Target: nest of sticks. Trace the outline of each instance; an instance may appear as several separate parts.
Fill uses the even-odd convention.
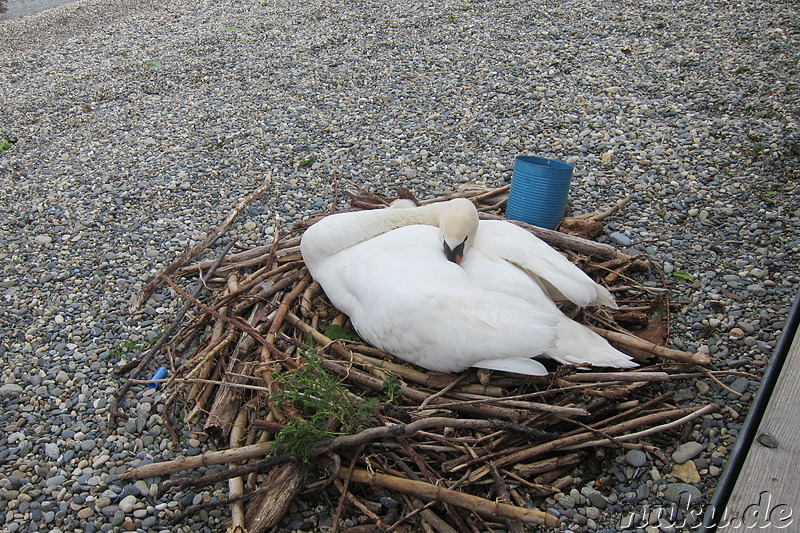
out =
[[[273,244],[230,253],[230,245],[218,258],[188,263],[211,244],[268,185],[267,181],[238,205],[218,229],[165,270],[135,297],[140,306],[160,284],[168,284],[185,304],[158,342],[120,372],[134,372],[112,404],[112,414],[124,417],[125,396],[141,371],[152,372],[154,357],[169,355],[170,376],[160,385],[165,394],[164,421],[178,454],[187,437],[203,441],[205,453],[131,468],[122,478],[162,476],[161,491],[210,492],[214,497],[171,516],[175,524],[211,506],[231,506],[230,531],[261,532],[276,528],[292,501],[310,493],[329,508],[335,533],[346,516],[360,516],[361,523],[347,531],[485,531],[498,526],[517,533],[527,524],[557,527],[560,519],[539,509],[546,496],[571,489],[579,466],[602,457],[604,447],[644,449],[657,456],[665,454],[643,439],[653,434],[692,426],[691,421],[718,408],[716,404],[677,408],[663,382],[698,375],[719,382],[704,366],[708,356],[665,348],[672,302],[667,287],[644,286],[633,279],[650,266],[609,246],[569,234],[522,225],[558,249],[614,293],[621,309],[565,310],[641,362],[639,369],[606,372],[547,363],[550,375],[538,377],[472,370],[456,375],[440,375],[412,367],[360,341],[307,272],[298,249],[303,226],[276,238]],[[467,188],[454,195],[473,198],[485,218],[500,217],[506,189]],[[591,235],[607,213],[565,220],[572,233]],[[350,195],[354,209],[381,208],[391,200],[358,190]],[[198,475],[194,468],[221,465]],[[624,329],[639,329],[639,337]]]

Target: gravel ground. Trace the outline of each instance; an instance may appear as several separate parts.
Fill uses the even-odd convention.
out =
[[[0,323],[0,523],[3,531],[219,531],[227,511],[209,511],[176,528],[166,525],[172,513],[204,498],[204,493],[153,498],[158,478],[128,484],[118,474],[140,461],[200,453],[204,444],[191,438],[180,451],[170,449],[159,419],[160,391],[134,386],[127,423],[108,427],[108,399],[122,386],[114,365],[133,356],[126,349],[154,338],[181,302],[160,291],[140,313],[128,314],[130,294],[209,230],[272,169],[275,185],[250,208],[228,236],[247,246],[269,242],[276,217],[286,226],[330,206],[332,174],[382,193],[402,184],[426,198],[470,180],[495,187],[510,179],[514,155],[533,154],[565,159],[577,166],[570,200],[574,213],[606,208],[630,193],[633,202],[606,222],[610,243],[647,254],[671,280],[675,271],[688,271],[694,281],[678,280],[673,297],[687,301],[685,311],[672,315],[671,333],[676,347],[710,352],[716,368],[760,374],[774,348],[798,285],[800,238],[800,134],[798,128],[800,13],[791,1],[560,1],[347,2],[85,0],[22,19],[0,22]],[[583,473],[579,489],[550,498],[543,504],[576,531],[674,531],[682,525],[656,510],[680,503],[681,491],[692,494],[695,503],[712,492],[758,381],[730,375],[726,384],[741,396],[704,382],[675,383],[677,403],[718,401],[725,408],[697,424],[686,443],[658,441],[667,459],[639,451],[608,450],[605,471]],[[296,529],[314,512],[298,501],[283,526]]]

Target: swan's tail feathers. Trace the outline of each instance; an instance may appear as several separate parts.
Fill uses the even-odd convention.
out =
[[[588,328],[564,316],[557,326],[557,339],[553,347],[546,351],[544,355],[564,364],[588,364],[599,367],[629,368],[638,366],[631,357],[614,348],[603,338]]]
[[[521,358],[500,358],[496,359],[489,359],[480,361],[472,365],[474,367],[492,370],[502,371],[534,376],[541,376],[549,374],[547,370],[540,362],[533,359]]]
[[[596,286],[597,295],[594,304],[599,305],[603,305],[613,309],[618,309],[618,306],[614,298],[611,294],[608,289],[598,284]]]

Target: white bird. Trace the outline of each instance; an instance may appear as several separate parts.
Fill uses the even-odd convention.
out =
[[[404,360],[438,372],[458,372],[471,366],[540,376],[548,373],[542,364],[530,358],[542,354],[562,362],[622,367],[634,366],[629,357],[612,348],[604,339],[562,314],[552,299],[567,299],[581,306],[593,303],[616,306],[610,294],[552,248],[525,230],[503,221],[479,221],[475,207],[469,200],[459,199],[417,207],[402,201],[387,209],[342,213],[328,216],[306,230],[301,242],[301,253],[314,279],[318,281],[335,307],[347,314],[359,335],[368,342]]]

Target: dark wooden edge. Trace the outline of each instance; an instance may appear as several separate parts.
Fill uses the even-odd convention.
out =
[[[702,526],[698,529],[700,533],[714,533],[717,529],[717,524],[722,517],[752,444],[780,374],[800,327],[800,292],[798,292],[773,355],[766,369],[759,388],[744,422],[738,438],[732,450],[725,468],[719,480],[715,491],[704,514]]]

